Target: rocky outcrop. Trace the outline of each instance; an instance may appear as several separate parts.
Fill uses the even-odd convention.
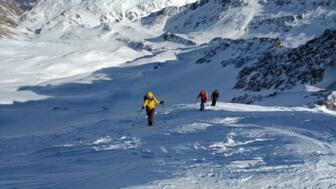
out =
[[[323,104],[327,107],[326,108],[330,109],[328,110],[336,111],[336,91],[334,91],[329,95],[327,96]]]
[[[200,64],[214,62],[219,62],[224,66],[233,65],[237,68],[241,67],[247,63],[253,61],[257,59],[265,52],[275,48],[276,39],[268,38],[254,38],[245,40],[243,39],[237,40],[218,38],[214,38],[210,43],[206,45],[207,47],[200,58],[197,59],[195,63]]]
[[[261,101],[263,97],[260,95],[256,95],[247,94],[237,97],[233,98],[231,101],[233,103],[251,104],[257,102],[257,101]]]
[[[173,42],[175,43],[187,46],[195,46],[196,44],[196,43],[190,40],[175,34],[171,33],[165,33],[160,37],[165,41]]]
[[[11,29],[17,26],[17,22],[16,21],[18,17],[22,12],[22,10],[12,1],[7,0],[3,1],[0,1],[0,38],[5,36],[9,36],[13,35]]]
[[[10,0],[16,3],[18,7],[20,7],[23,11],[27,11],[32,9],[36,4],[38,0]]]
[[[182,8],[174,6],[170,6],[172,7],[167,7],[157,12],[152,13],[148,16],[143,18],[141,18],[141,23],[145,26],[154,26],[162,24],[165,24],[168,18],[178,13]]]
[[[323,80],[325,71],[328,67],[336,64],[336,30],[327,30],[322,36],[310,41],[306,44],[294,49],[273,49],[263,55],[257,62],[250,66],[246,66],[240,71],[238,80],[234,88],[252,91],[260,91],[266,89],[271,89],[279,91],[291,89],[298,84],[302,84],[307,83],[314,84]]]
[[[153,50],[153,48],[151,46],[147,45],[142,42],[133,41],[129,39],[121,38],[117,39],[117,41],[119,41],[123,43],[130,48],[136,51],[141,51],[139,52],[146,50],[144,51],[149,51],[149,52]]]

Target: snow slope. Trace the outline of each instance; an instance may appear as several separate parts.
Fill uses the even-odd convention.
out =
[[[206,112],[199,112],[193,102],[199,88],[204,85],[198,76],[207,68],[208,81],[207,90],[219,85],[215,78],[222,74],[232,72],[232,68],[228,67],[221,72],[213,72],[221,66],[216,64],[195,66],[186,61],[192,54],[179,57],[179,61],[168,61],[157,69],[153,69],[154,64],[139,64],[139,60],[120,67],[105,69],[93,75],[104,74],[111,80],[98,80],[88,84],[69,84],[56,86],[26,87],[38,94],[54,98],[5,106],[1,106],[0,150],[0,184],[1,188],[161,188],[249,188],[253,186],[260,188],[276,187],[281,188],[333,188],[335,184],[335,139],[336,131],[334,127],[335,117],[310,108],[298,107],[264,106],[221,103],[215,108],[207,107]],[[140,119],[136,120],[136,110],[140,108],[143,94],[146,89],[153,89],[159,98],[166,101],[167,107],[158,107],[156,125],[151,128],[145,127],[145,115],[141,114]],[[229,94],[224,92],[221,101],[227,101]],[[233,75],[226,74],[227,79],[232,79]],[[193,70],[186,73],[182,70]],[[197,81],[193,83],[190,79]]]
[[[169,19],[165,27],[165,30],[176,33],[183,33],[185,34],[192,33],[191,35],[195,36],[199,40],[206,40],[208,41],[218,36],[234,39],[240,38],[244,35],[250,21],[254,17],[259,14],[261,9],[261,5],[254,0],[250,1],[223,1],[211,0],[209,1],[200,1],[195,3],[191,5],[187,5],[186,9],[177,14]],[[201,38],[196,36],[201,36]]]
[[[335,117],[317,110],[300,106],[296,107],[248,105],[226,103],[235,95],[232,86],[239,71],[232,65],[210,64],[195,64],[195,60],[209,49],[205,47],[189,47],[181,52],[180,48],[163,51],[155,56],[144,56],[110,68],[100,70],[92,74],[57,78],[49,77],[43,84],[38,83],[39,77],[34,81],[24,80],[20,92],[32,91],[39,96],[48,98],[0,106],[1,123],[0,130],[0,188],[84,188],[249,188],[253,186],[260,188],[276,187],[281,188],[333,188],[335,184]],[[34,52],[69,63],[74,58],[82,57],[81,61],[74,61],[73,64],[90,59],[82,54],[73,54],[69,57],[65,56],[57,56],[73,46],[62,44],[46,45],[41,43],[38,51],[19,42],[22,56],[33,67],[36,55],[27,52]],[[153,90],[159,99],[166,101],[166,106],[157,108],[157,119],[153,128],[146,127],[144,112],[137,120],[137,111],[141,106],[143,95],[147,89]],[[218,87],[222,93],[221,102],[217,108],[207,107],[206,112],[199,112],[194,100],[199,90],[206,86],[207,91]],[[54,63],[49,64],[56,70],[69,71],[72,64]],[[18,48],[7,48],[7,54],[18,52]],[[31,74],[23,77],[34,79]],[[16,59],[12,63],[21,62]],[[199,75],[207,75],[205,79]],[[44,61],[37,64],[42,66]],[[278,101],[276,96],[273,101]]]
[[[334,1],[283,1],[279,0],[259,1],[233,1],[203,0],[196,3],[192,1],[122,1],[78,0],[64,1],[44,0],[21,18],[21,29],[28,27],[34,33],[23,40],[0,39],[0,188],[50,189],[95,188],[252,188],[336,188],[336,143],[335,114],[315,105],[320,93],[334,85],[334,67],[328,58],[333,57],[334,35],[320,35],[324,29],[334,27]],[[306,49],[310,58],[314,58],[311,67],[329,61],[323,81],[315,84],[299,83],[292,88],[281,91],[264,89],[259,92],[233,89],[245,68],[256,66],[266,52],[276,52],[280,55],[289,56],[293,50],[305,54]],[[167,103],[158,106],[154,127],[147,127],[145,112],[139,112],[142,105],[143,96],[147,90],[152,90],[158,98]],[[207,106],[204,112],[198,111],[197,95],[201,88],[210,92],[216,88],[222,93],[218,107]],[[296,16],[305,15],[296,26],[287,31],[278,29],[287,25],[286,15]],[[328,56],[324,57],[315,54],[314,43],[327,42],[319,48],[328,47]],[[279,40],[268,36],[280,37],[291,49],[275,47]],[[232,103],[233,99],[244,101],[255,105]],[[304,44],[308,39],[316,37],[315,41]],[[275,68],[282,66],[272,59]],[[315,30],[311,30],[315,24],[322,24]],[[262,66],[255,70],[263,72]],[[300,68],[293,75],[300,74]],[[246,74],[246,80],[253,78]]]

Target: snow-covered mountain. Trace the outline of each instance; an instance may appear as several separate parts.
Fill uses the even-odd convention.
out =
[[[335,114],[336,104],[336,66],[335,62],[336,34],[335,24],[336,8],[334,0],[112,0],[40,0],[36,5],[30,0],[18,1],[16,5],[28,5],[28,10],[20,17],[18,27],[10,31],[21,37],[14,39],[0,38],[0,188],[50,189],[135,188],[147,189],[170,188],[186,189],[205,188],[249,189],[254,188],[335,188],[336,144]],[[143,97],[147,90],[153,91],[159,100],[165,101],[164,105],[157,105],[154,126],[146,128],[146,114],[142,111]],[[195,99],[202,88],[210,92],[217,88],[221,94],[216,108],[207,104],[205,111],[199,112],[199,102]],[[6,6],[6,18],[16,21],[19,17]]]
[[[165,30],[175,33],[182,33],[186,34],[195,33],[195,38],[206,31],[207,35],[201,36],[207,39],[217,36],[236,39],[239,38],[262,37],[279,37],[286,42],[286,45],[292,46],[296,46],[305,42],[310,39],[319,35],[331,27],[335,27],[336,14],[335,10],[336,6],[336,2],[332,0],[265,0],[227,0],[223,1],[219,0],[202,0],[186,6],[180,12],[170,18],[165,26]]]
[[[186,6],[183,10],[169,19],[165,27],[165,30],[170,32],[177,33],[181,33],[185,34],[196,33],[195,36],[200,35],[208,40],[217,36],[228,38],[232,38],[236,39],[241,37],[247,29],[247,27],[252,19],[260,13],[261,5],[254,0],[250,1],[243,0],[231,1],[207,0],[202,0]],[[205,31],[209,35],[202,35]]]
[[[69,30],[76,27],[81,27],[90,28],[102,25],[103,24],[124,21],[133,21],[145,16],[153,12],[158,11],[168,6],[181,6],[196,0],[130,0],[126,1],[122,0],[91,0],[87,1],[81,0],[45,0],[39,2],[33,9],[22,17],[23,25],[35,31],[39,31],[36,33],[41,33],[53,31],[62,32]]]
[[[134,21],[141,19],[142,25],[156,29],[159,28],[166,32],[183,34],[192,37],[199,43],[205,43],[217,37],[236,39],[242,38],[265,37],[280,38],[287,47],[296,47],[320,35],[327,29],[334,28],[336,23],[336,3],[332,0],[287,1],[279,0],[227,0],[223,1],[215,0],[186,0],[182,1],[174,0],[154,0],[148,1],[134,0],[125,2],[123,1],[101,1],[97,0],[85,1],[76,0],[64,1],[49,0],[47,1],[41,1],[35,6],[33,10],[25,14],[21,19],[22,25],[39,34],[46,34],[50,37],[52,36],[61,37],[70,33],[75,33],[82,29],[91,29],[95,27],[108,25],[115,22]]]
[[[139,59],[144,52],[146,56],[154,56],[169,49],[190,47],[194,47],[193,51],[198,52],[200,48],[205,50],[200,55],[194,57],[193,62],[197,64],[209,63],[220,64],[224,66],[235,65],[237,72],[237,81],[231,81],[232,90],[243,91],[241,95],[235,96],[230,100],[234,102],[240,102],[251,103],[275,94],[280,91],[293,89],[294,87],[310,83],[323,82],[327,74],[321,74],[315,80],[316,71],[325,61],[332,60],[333,42],[321,45],[320,49],[328,49],[329,54],[315,51],[316,44],[307,41],[315,39],[316,43],[326,40],[318,38],[327,30],[335,28],[336,22],[336,3],[331,0],[311,0],[307,1],[281,0],[190,0],[186,1],[170,0],[161,0],[143,1],[139,0],[119,1],[109,1],[93,0],[87,1],[75,0],[67,1],[45,0],[38,3],[33,9],[22,16],[20,26],[34,31],[32,35],[41,40],[61,41],[72,44],[76,43],[93,48],[97,42],[101,46],[110,45],[109,50],[116,51],[126,47],[138,52]],[[317,57],[313,60],[301,60],[296,57]],[[327,73],[334,69],[331,65],[322,70]],[[280,68],[275,71],[267,71],[272,68]],[[304,66],[307,70],[296,70]],[[304,77],[301,72],[308,73]],[[287,68],[287,64],[293,67]]]

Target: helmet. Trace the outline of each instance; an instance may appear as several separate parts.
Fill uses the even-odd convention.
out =
[[[154,95],[151,91],[147,91],[146,97],[147,96],[149,98],[153,98],[154,96]]]

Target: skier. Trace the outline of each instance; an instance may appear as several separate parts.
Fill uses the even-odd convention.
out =
[[[207,103],[208,97],[207,92],[206,91],[202,89],[200,92],[200,93],[197,98],[198,100],[200,97],[201,100],[200,111],[203,111],[205,106],[206,101]]]
[[[144,98],[144,102],[142,108],[142,109],[146,108],[148,124],[148,126],[152,126],[153,125],[155,110],[156,104],[162,104],[165,102],[163,101],[159,101],[154,95],[151,91],[148,91]]]
[[[216,103],[217,101],[220,96],[220,94],[218,90],[216,89],[215,89],[212,94],[211,96],[212,102],[211,106],[216,106]]]

